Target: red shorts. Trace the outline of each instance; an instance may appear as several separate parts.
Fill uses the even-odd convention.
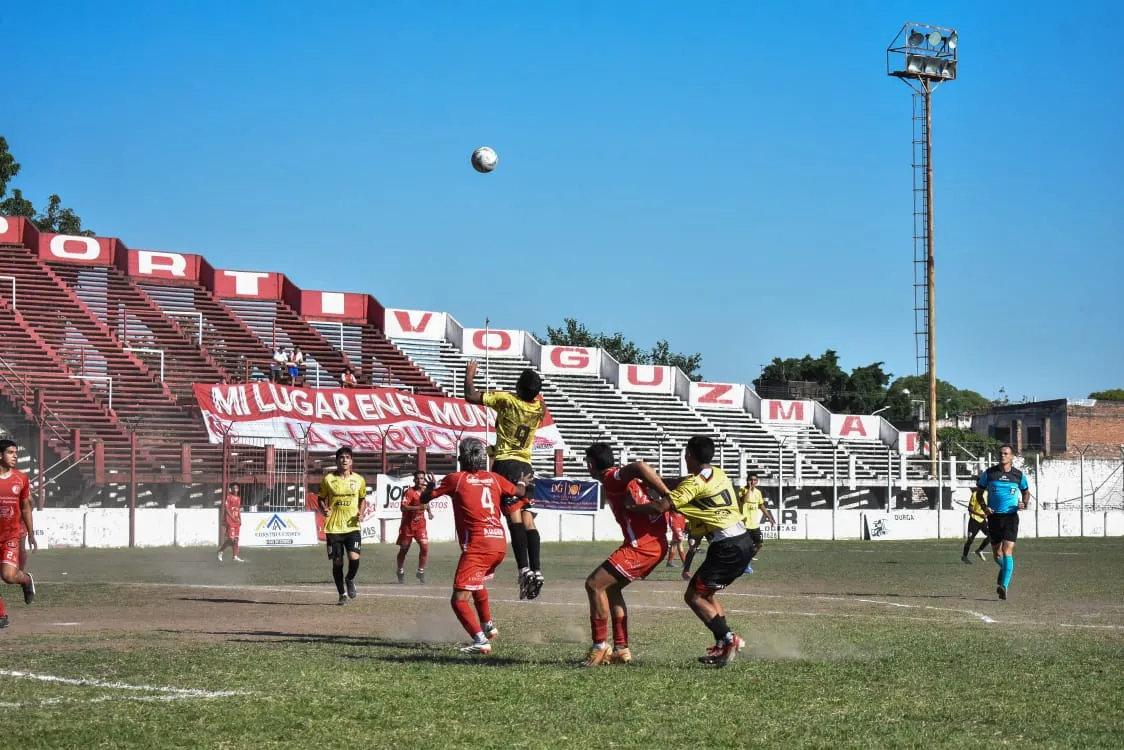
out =
[[[227,526],[225,534],[226,539],[234,541],[238,541],[240,537],[240,523],[239,525]]]
[[[672,541],[680,541],[685,538],[686,532],[686,518],[682,515],[674,512],[670,514],[670,527],[672,535]]]
[[[650,544],[639,547],[634,547],[628,544],[623,545],[610,555],[606,563],[619,573],[625,579],[631,582],[646,577],[662,562],[667,550],[667,543],[661,544]]]
[[[459,590],[476,591],[485,588],[485,581],[493,577],[494,572],[505,557],[507,545],[505,538],[483,539],[473,544],[462,552],[455,574],[453,588]]]
[[[19,565],[20,552],[22,545],[22,538],[16,537],[4,541],[0,541],[0,566],[9,565],[18,569]]]
[[[398,535],[396,544],[399,546],[408,546],[412,541],[416,541],[420,544],[428,544],[428,535],[426,527],[401,527]]]

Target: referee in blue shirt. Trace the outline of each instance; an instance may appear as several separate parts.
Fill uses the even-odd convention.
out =
[[[995,559],[1000,568],[996,590],[999,598],[1005,601],[1014,567],[1013,552],[1018,533],[1019,522],[1018,511],[1026,508],[1029,498],[1029,487],[1025,475],[1013,466],[1014,450],[1008,443],[1000,448],[1000,463],[981,473],[977,485],[979,489],[987,491],[987,504],[983,507],[987,516],[988,529]]]

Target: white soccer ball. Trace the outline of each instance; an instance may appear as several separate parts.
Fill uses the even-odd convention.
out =
[[[487,173],[493,171],[496,167],[498,163],[498,156],[493,148],[486,146],[475,149],[472,155],[471,160],[472,165],[475,170],[481,173]]]

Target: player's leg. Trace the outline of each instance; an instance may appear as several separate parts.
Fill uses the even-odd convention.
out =
[[[403,584],[405,581],[404,565],[412,542],[412,537],[404,532],[406,531],[400,531],[398,539],[398,551],[396,559],[396,576],[398,584]]]
[[[613,634],[613,652],[611,660],[614,663],[631,663],[631,654],[629,646],[627,607],[623,595],[623,589],[628,583],[620,582],[607,590]]]
[[[0,543],[0,580],[7,584],[20,585],[23,589],[25,604],[31,604],[35,597],[35,585],[32,576],[20,568],[19,564],[22,539],[16,538]]]
[[[345,579],[346,592],[349,599],[353,599],[357,597],[357,592],[354,581],[360,566],[361,546],[361,532],[355,531],[348,534],[345,544],[347,549],[348,562],[348,568]]]
[[[682,576],[684,580],[689,580],[691,576],[689,572],[696,554],[701,543],[701,537],[688,537],[688,550],[684,560]]]
[[[611,653],[611,647],[608,642],[610,609],[610,601],[607,592],[617,584],[619,573],[612,566],[613,555],[587,577],[585,587],[589,604],[591,635],[591,646],[586,659],[582,662],[583,666],[596,666],[606,663]]]
[[[459,650],[464,653],[485,654],[491,653],[491,644],[484,632],[474,606],[474,592],[483,589],[488,566],[482,562],[482,553],[478,550],[465,550],[462,554],[455,574],[451,605],[455,615],[465,631],[472,638],[472,644]]]
[[[506,545],[502,541],[490,550],[489,557],[490,561],[483,577],[484,584],[479,591],[474,591],[474,601],[484,636],[490,641],[498,637],[499,631],[494,622],[490,608],[489,593],[486,587],[486,582],[494,577],[495,571],[502,562],[506,554]]]
[[[504,495],[501,499],[501,509],[506,519],[512,548],[518,571],[518,582],[520,593],[520,599],[526,599],[534,580],[530,563],[528,530],[525,524],[526,514],[522,513],[527,501],[523,498]],[[531,466],[523,462],[509,459],[497,461],[493,464],[492,470],[513,483],[520,481],[525,473],[531,471]],[[529,517],[533,528],[533,516]]]
[[[230,541],[232,548],[234,562],[245,562],[240,556],[240,526],[236,527],[231,527],[230,532]]]
[[[1018,532],[1018,513],[1013,513],[1004,518],[1003,529],[1003,539],[1000,551],[1002,561],[1001,568],[1001,579],[1000,584],[997,588],[997,593],[1001,599],[1006,599],[1015,564],[1014,557],[1014,550]]]
[[[417,536],[419,550],[417,574],[417,579],[424,585],[427,581],[425,571],[428,559],[429,549],[427,536]]]
[[[737,537],[716,541],[709,546],[706,559],[688,585],[684,597],[685,602],[715,636],[715,646],[701,659],[706,663],[722,666],[729,662],[745,642],[728,627],[724,609],[716,597],[718,591],[727,586],[743,574],[745,566],[750,562],[753,543],[747,533]]]
[[[332,577],[337,589],[339,606],[346,606],[349,601],[345,591],[343,562],[346,552],[342,534],[326,534],[326,543],[328,554],[332,567]]]
[[[976,551],[976,555],[982,560],[985,559],[983,552],[986,547],[990,546],[990,536],[988,523],[986,517],[980,524],[980,529],[982,537],[980,544]]]
[[[750,564],[751,561],[756,558],[757,553],[761,550],[764,545],[763,537],[759,528],[748,530],[751,545],[749,553],[749,559],[744,569],[745,574],[752,574],[754,571]]]

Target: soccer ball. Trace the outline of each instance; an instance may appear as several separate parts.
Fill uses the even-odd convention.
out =
[[[498,156],[493,148],[486,146],[475,149],[472,155],[471,160],[472,166],[477,172],[486,173],[493,171],[496,167],[498,163]]]

